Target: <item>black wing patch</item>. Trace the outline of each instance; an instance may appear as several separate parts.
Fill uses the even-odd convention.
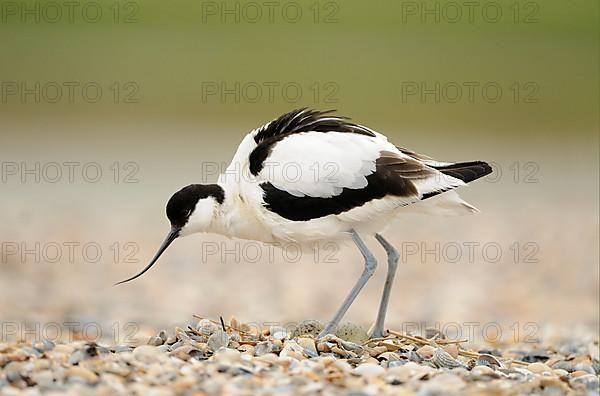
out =
[[[287,113],[272,121],[258,130],[254,138],[258,146],[249,154],[249,169],[252,174],[256,175],[262,170],[264,162],[268,157],[275,143],[290,135],[303,132],[332,132],[355,133],[373,137],[377,136],[370,129],[353,123],[346,117],[329,115],[336,110],[319,111],[302,108]]]
[[[348,117],[329,115],[336,110],[317,111],[304,108],[300,108],[292,111],[281,116],[259,129],[259,130],[254,138],[257,145],[267,139],[277,136],[286,135],[296,133],[313,131],[322,132],[342,132],[357,133],[373,137],[376,135],[370,130],[362,126],[350,122]]]
[[[268,182],[261,184],[264,194],[263,198],[267,209],[289,220],[296,221],[306,221],[330,215],[340,214],[363,205],[367,202],[387,196],[410,197],[418,198],[418,191],[412,180],[420,179],[432,176],[435,172],[417,161],[409,158],[400,158],[393,153],[383,151],[381,157],[376,160],[376,171],[366,177],[368,183],[366,187],[359,189],[344,188],[339,195],[327,198],[306,196],[298,197],[277,188]]]
[[[493,171],[490,165],[483,161],[472,161],[468,162],[456,163],[438,166],[434,165],[428,165],[444,174],[463,181],[463,182],[467,183],[480,178],[489,174]],[[402,153],[420,161],[435,161],[433,158],[417,153],[411,150],[396,146]]]
[[[461,180],[466,183],[473,181],[489,174],[493,171],[490,165],[482,161],[474,161],[470,162],[457,163],[441,166],[432,166],[445,175]],[[427,193],[422,196],[423,200],[437,195],[449,190],[450,189],[441,189],[443,190],[434,191]]]
[[[444,166],[436,166],[435,168],[441,172],[452,177],[459,179],[466,183],[473,181],[489,174],[492,172],[492,168],[488,163],[481,161],[473,161],[471,162],[456,163]]]

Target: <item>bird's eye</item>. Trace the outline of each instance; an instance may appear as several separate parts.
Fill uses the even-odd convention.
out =
[[[186,218],[190,216],[192,211],[193,210],[189,209],[185,212],[185,216]]]

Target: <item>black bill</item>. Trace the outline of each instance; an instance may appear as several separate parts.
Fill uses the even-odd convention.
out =
[[[122,284],[133,280],[139,277],[149,270],[155,263],[171,243],[178,237],[180,232],[180,228],[173,227],[160,247],[154,257],[151,261],[142,271],[135,275],[125,280],[119,282],[114,285]]]

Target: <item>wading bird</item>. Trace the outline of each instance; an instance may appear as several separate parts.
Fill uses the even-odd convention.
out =
[[[321,332],[321,336],[333,332],[354,300],[376,269],[376,260],[363,241],[360,235],[373,235],[387,253],[387,275],[376,319],[370,335],[378,338],[384,335],[384,322],[398,260],[398,251],[380,234],[397,215],[407,210],[416,209],[421,212],[455,214],[477,212],[475,208],[461,199],[453,189],[490,173],[491,169],[487,163],[479,161],[458,163],[440,162],[390,143],[385,136],[366,127],[351,122],[349,118],[332,115],[333,111],[316,111],[303,108],[288,113],[250,132],[241,142],[230,164],[216,184],[192,184],[176,192],[167,203],[166,213],[171,225],[171,230],[151,262],[138,274],[118,284],[130,281],[144,274],[176,238],[200,232],[218,233],[230,237],[274,243],[290,243],[307,244],[320,241],[352,240],[364,258],[364,270],[332,319]]]

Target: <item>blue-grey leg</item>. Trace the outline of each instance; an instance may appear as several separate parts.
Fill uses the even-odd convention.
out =
[[[364,269],[360,277],[340,307],[335,314],[333,318],[324,328],[318,336],[321,337],[334,332],[342,318],[353,302],[361,290],[374,273],[377,266],[377,263],[373,255],[359,236],[354,230],[351,230],[352,238],[354,242],[360,251],[364,259]]]
[[[378,242],[384,247],[388,257],[388,268],[383,291],[376,320],[371,333],[371,337],[384,337],[384,324],[392,286],[397,269],[399,256],[398,251],[385,239],[380,234],[376,234],[375,237]]]

